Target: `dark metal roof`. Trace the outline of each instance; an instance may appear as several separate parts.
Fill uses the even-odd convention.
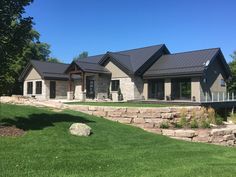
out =
[[[80,61],[77,61],[75,62],[82,71],[87,72],[102,73],[109,73],[111,72],[104,67],[97,63],[94,63],[82,61],[78,60]]]
[[[99,63],[99,62],[104,55],[105,54],[101,54],[101,55],[90,56],[83,58],[78,59],[76,62],[79,61],[81,61],[93,63]]]
[[[106,62],[111,60],[121,69],[129,74],[134,74],[143,75],[144,78],[153,77],[163,77],[187,75],[201,75],[208,67],[206,66],[210,64],[218,55],[221,60],[227,74],[228,76],[232,75],[229,68],[220,49],[218,48],[209,49],[186,52],[181,53],[169,54],[169,52],[165,45],[156,45],[153,46],[129,50],[116,52],[108,52],[105,54],[88,57],[80,59],[70,64],[66,64],[45,62],[34,60],[30,62],[19,78],[22,82],[32,65],[42,77],[42,78],[46,79],[50,79],[67,80],[68,78],[66,71],[75,64],[82,70],[86,72],[103,73],[110,73],[104,66]]]
[[[155,77],[161,76],[189,74],[199,74],[203,73],[205,68],[207,68],[207,64],[208,66],[213,58],[219,53],[220,49],[218,48],[212,48],[214,49],[209,49],[193,51],[186,52],[173,54],[164,55],[159,58],[144,74],[143,76],[146,77],[157,76]]]
[[[119,65],[120,66],[126,69],[128,72],[129,73],[133,74],[134,73],[142,66],[157,52],[164,46],[162,43],[161,45],[157,45],[146,47],[128,50],[116,52],[108,52],[105,54],[87,57],[86,58],[78,59],[77,62],[84,61],[91,63],[97,63],[101,65],[104,64],[109,57],[115,60]]]
[[[132,66],[132,72],[134,73],[149,59],[164,46],[162,43],[161,45],[157,45],[146,47],[135,49],[123,51],[117,52],[116,53],[130,56],[130,62]]]
[[[26,67],[24,71],[22,73],[19,78],[20,81],[24,81],[23,80],[28,73],[31,68],[34,67],[35,69],[43,79],[47,79],[64,80],[68,80],[68,75],[64,74],[64,72],[67,68],[69,65],[70,64],[56,63],[49,62],[34,60],[30,60],[30,62]]]

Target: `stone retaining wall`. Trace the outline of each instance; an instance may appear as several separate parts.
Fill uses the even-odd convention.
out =
[[[147,131],[164,135],[172,138],[195,142],[200,142],[209,143],[227,146],[236,146],[236,125],[226,125],[220,128],[206,129],[161,129],[160,125],[163,121],[171,123],[178,122],[180,118],[180,113],[183,108],[187,110],[187,116],[189,120],[194,113],[195,116],[201,113],[202,109],[200,106],[176,107],[149,108],[136,108],[114,107],[88,106],[82,105],[66,105],[70,109],[75,110],[86,113],[92,115],[103,117],[113,121],[116,121],[121,123],[133,125],[141,128]]]
[[[181,111],[185,108],[185,115],[187,119],[191,119],[193,115],[196,119],[202,112],[202,108],[199,106],[171,107],[149,108],[125,107],[96,106],[76,105],[69,105],[54,101],[41,101],[34,99],[26,97],[1,97],[1,102],[6,103],[22,104],[36,106],[45,106],[60,109],[69,109],[82,112],[88,114],[106,118],[110,120],[132,125],[139,127],[147,131],[164,135],[172,138],[190,141],[197,142],[201,142],[210,143],[228,146],[236,146],[236,125],[225,125],[225,127],[209,129],[161,129],[160,125],[163,121],[171,124],[179,121],[181,116]],[[205,115],[206,117],[209,115]]]
[[[179,121],[182,109],[186,109],[186,116],[190,119],[194,111],[194,114],[198,114],[198,112],[202,112],[201,108],[200,106],[172,107],[147,108],[129,107],[122,107],[100,106],[96,106],[76,105],[64,105],[67,107],[71,109],[83,112],[88,114],[93,115],[104,117],[111,120],[117,121],[121,123],[134,124],[142,124],[142,126],[149,127],[160,127],[160,125],[163,121],[172,124]]]
[[[205,129],[195,129],[197,130],[189,129],[177,129],[179,130],[163,129],[161,130],[161,134],[164,135],[168,136],[172,138],[178,139],[195,142],[200,142],[209,143],[227,146],[236,146],[236,125],[227,125],[223,128]]]

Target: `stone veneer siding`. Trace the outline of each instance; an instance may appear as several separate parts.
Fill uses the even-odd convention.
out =
[[[120,82],[120,89],[123,96],[124,101],[130,100],[141,99],[143,98],[143,87],[144,85],[143,80],[139,77],[127,74],[114,64],[110,60],[105,66],[111,73],[111,80],[119,80]],[[117,101],[117,92],[113,92],[111,91],[113,97],[113,101]]]
[[[108,89],[110,85],[110,75],[106,74],[98,74],[86,73],[84,78],[88,77],[93,80],[94,80],[95,94],[95,99],[107,99],[108,95]],[[82,83],[81,78],[80,80],[76,80],[73,82],[74,86],[74,93],[75,99],[81,100],[82,88]],[[86,80],[85,78],[84,85],[85,85],[84,91],[86,94]]]
[[[66,99],[67,97],[67,93],[68,81],[56,81],[56,98],[54,99]],[[46,90],[46,99],[49,99],[50,97],[50,80],[45,80]]]

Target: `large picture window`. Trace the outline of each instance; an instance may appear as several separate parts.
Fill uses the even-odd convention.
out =
[[[119,80],[112,80],[111,83],[111,91],[118,91],[120,83],[119,84]]]
[[[42,94],[42,81],[36,81],[36,94]]]
[[[32,94],[33,92],[33,82],[27,82],[27,94]]]

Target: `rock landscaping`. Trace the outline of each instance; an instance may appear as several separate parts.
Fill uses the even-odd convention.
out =
[[[2,97],[0,101],[5,103],[22,104],[40,106],[45,106],[50,107],[54,109],[69,109],[82,112],[88,114],[106,118],[110,120],[139,127],[147,131],[164,135],[172,138],[195,142],[200,142],[216,144],[228,146],[236,146],[236,124],[229,125],[219,126],[214,125],[220,121],[216,117],[215,113],[212,109],[206,110],[205,108],[198,106],[172,107],[143,108],[137,107],[121,107],[99,106],[77,105],[73,105],[65,104],[53,101],[41,101],[29,98],[19,97],[21,98],[13,97]]]
[[[81,123],[74,123],[70,126],[69,131],[72,135],[81,136],[89,136],[91,133],[91,129],[88,125]]]

